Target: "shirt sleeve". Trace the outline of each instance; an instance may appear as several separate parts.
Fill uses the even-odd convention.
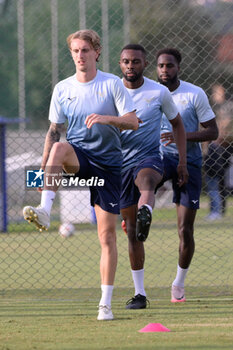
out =
[[[164,91],[162,99],[162,111],[166,116],[168,120],[172,120],[173,119],[177,116],[178,112],[178,110],[174,102],[171,94],[167,88],[165,88]]]
[[[65,123],[66,119],[66,117],[64,114],[59,101],[59,93],[58,86],[56,85],[53,92],[50,104],[49,113],[49,120],[53,123],[59,124],[61,123]]]
[[[114,90],[115,104],[119,116],[121,116],[125,114],[136,110],[134,103],[131,97],[120,79],[116,79],[115,82]]]
[[[207,96],[204,91],[200,88],[198,91],[198,92],[195,97],[195,101],[194,101],[196,113],[199,121],[201,123],[208,121],[216,117],[211,107],[210,106]]]

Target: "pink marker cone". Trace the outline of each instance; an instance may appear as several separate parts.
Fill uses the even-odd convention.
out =
[[[140,330],[138,331],[141,332],[168,332],[172,331],[161,324],[159,323],[151,323],[149,324]]]

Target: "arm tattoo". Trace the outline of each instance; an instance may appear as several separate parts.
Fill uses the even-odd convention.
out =
[[[45,168],[45,166],[49,157],[50,152],[52,147],[54,143],[59,141],[60,139],[63,128],[63,124],[59,124],[51,123],[50,127],[47,133],[45,141],[43,154],[41,167],[44,168]]]
[[[60,139],[63,124],[54,124],[52,123],[48,131],[47,135],[49,140],[52,144],[59,141]]]

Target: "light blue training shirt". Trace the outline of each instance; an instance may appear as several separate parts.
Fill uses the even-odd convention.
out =
[[[177,107],[182,119],[186,132],[194,132],[199,130],[199,124],[210,120],[215,118],[215,114],[211,108],[206,94],[201,88],[193,84],[180,80],[180,84],[178,88],[171,93],[173,100]],[[187,162],[188,162],[197,166],[201,166],[202,162],[202,155],[201,146],[199,142],[195,142],[187,141]],[[173,156],[178,158],[178,152],[175,142],[167,146],[161,145],[162,153],[166,154],[169,156]],[[170,124],[165,116],[163,116],[162,121],[161,129],[161,133],[173,131]]]
[[[54,123],[64,123],[68,120],[67,137],[67,141],[72,144],[80,148],[88,157],[92,163],[105,168],[107,167],[113,170],[121,167],[122,163],[122,157],[120,137],[120,130],[114,126],[108,125],[95,124],[89,129],[86,127],[85,120],[87,116],[93,113],[104,115],[116,116],[121,116],[136,109],[135,108],[133,102],[126,90],[120,78],[112,74],[106,73],[98,70],[94,79],[86,83],[82,83],[77,80],[76,74],[60,82],[55,86],[51,100],[49,115],[49,120]]]
[[[122,131],[121,138],[123,157],[123,165],[122,170],[123,172],[135,166],[139,161],[149,157],[158,155],[160,152],[159,148],[160,146],[160,131],[162,116],[164,112],[169,121],[177,117],[178,111],[173,101],[169,90],[164,86],[148,78],[144,77],[144,81],[143,85],[136,89],[131,89],[125,88],[129,93],[133,100],[136,110],[136,114],[143,122],[136,131],[128,130]]]

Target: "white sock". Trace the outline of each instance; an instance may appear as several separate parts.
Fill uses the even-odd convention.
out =
[[[152,214],[152,210],[153,210],[151,206],[148,204],[144,204],[147,208],[148,206],[148,210],[149,209],[151,214]]]
[[[177,269],[177,274],[175,279],[172,284],[173,285],[180,287],[184,287],[184,283],[186,276],[187,273],[189,268],[185,269],[181,268],[178,264]]]
[[[99,305],[106,305],[111,306],[111,302],[113,290],[114,286],[112,285],[101,285],[101,289],[102,293],[101,300],[100,299]]]
[[[44,190],[42,191],[41,200],[41,207],[50,215],[51,210],[55,196],[56,196],[56,192],[49,190]]]
[[[139,294],[146,296],[146,293],[144,287],[144,269],[140,269],[142,270],[131,270],[134,283],[135,291],[135,296]]]

